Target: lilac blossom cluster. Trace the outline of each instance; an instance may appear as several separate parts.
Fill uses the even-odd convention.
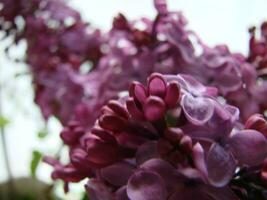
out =
[[[263,77],[263,78],[266,77],[267,57],[267,22],[263,22],[260,28],[260,37],[256,37],[256,33],[257,31],[256,27],[254,27],[250,28],[249,32],[250,32],[249,51],[249,55],[247,59],[248,61],[254,65],[258,73],[258,76]]]
[[[267,142],[266,138],[267,122],[261,115],[252,115],[243,126],[239,121],[239,109],[224,103],[220,103],[217,98],[217,89],[212,87],[206,87],[190,76],[182,74],[178,75],[164,75],[156,73],[149,75],[147,87],[137,81],[132,83],[129,90],[129,95],[116,100],[111,100],[101,109],[101,113],[92,129],[88,132],[74,122],[62,131],[61,137],[65,143],[70,146],[70,152],[71,164],[64,166],[52,158],[45,158],[47,162],[56,168],[51,176],[55,179],[59,178],[65,181],[67,190],[67,182],[76,182],[88,177],[90,181],[85,185],[91,200],[170,200],[179,199],[183,200],[195,199],[197,195],[199,200],[219,200],[256,199],[265,199],[265,192],[266,170],[264,166],[264,160],[267,155]],[[247,185],[254,185],[252,189]]]
[[[35,90],[35,101],[40,107],[45,118],[54,115],[64,124],[75,118],[81,119],[78,115],[84,115],[88,112],[86,123],[88,127],[92,126],[98,114],[98,110],[110,99],[116,99],[121,91],[126,91],[132,81],[136,80],[143,83],[152,72],[159,72],[165,74],[174,74],[183,73],[192,75],[202,83],[217,87],[221,96],[241,110],[241,116],[244,121],[253,113],[264,113],[266,106],[264,95],[267,91],[267,85],[261,78],[254,66],[248,62],[245,56],[231,53],[225,45],[220,45],[211,48],[204,44],[194,32],[188,29],[186,20],[181,13],[168,11],[166,1],[155,1],[157,14],[154,20],[143,18],[131,21],[121,14],[114,18],[113,25],[110,31],[103,33],[84,22],[78,12],[67,6],[64,1],[46,0],[17,1],[16,3],[11,0],[2,1],[1,19],[1,29],[9,35],[13,35],[15,44],[24,39],[27,44],[26,61],[29,65],[33,75]],[[84,73],[80,73],[86,63],[91,68]],[[201,52],[199,56],[196,52],[196,48]],[[24,19],[24,27],[20,24]]]
[[[86,61],[91,62],[93,69],[101,56],[100,46],[103,39],[99,30],[95,29],[83,21],[79,13],[66,5],[66,2],[59,0],[1,0],[2,8],[0,12],[1,22],[1,29],[5,31],[6,37],[10,36],[14,38],[14,43],[16,44],[21,41],[26,41],[27,47],[25,61],[29,66],[33,77],[33,84],[35,88],[35,101],[39,106],[45,119],[52,115],[56,116],[63,124],[67,123],[75,109],[82,101],[85,95],[84,86],[86,82],[80,74],[80,66]]]
[[[71,8],[62,0],[2,0],[0,14],[1,29],[6,33],[6,37],[13,36],[15,44],[23,40],[27,42],[27,48],[25,61],[31,70],[35,92],[35,101],[40,108],[44,117],[56,116],[64,126],[60,137],[69,148],[70,164],[63,164],[53,158],[46,158],[46,162],[54,166],[53,179],[64,179],[66,192],[69,182],[78,182],[86,178],[90,178],[86,188],[92,200],[124,199],[138,200],[193,199],[196,194],[201,199],[265,199],[267,178],[266,144],[267,124],[263,115],[266,109],[267,83],[265,79],[265,70],[267,50],[266,39],[266,24],[262,24],[260,40],[255,37],[255,28],[250,30],[250,51],[247,57],[239,53],[232,53],[226,45],[208,46],[191,30],[187,29],[187,21],[181,13],[169,11],[165,0],[153,0],[157,13],[155,19],[142,18],[138,20],[128,20],[122,13],[114,18],[111,30],[102,32],[83,21],[78,12]],[[118,98],[129,88],[129,96]],[[84,73],[83,66],[90,66]],[[143,85],[146,81],[149,76],[147,86]],[[161,73],[149,75],[154,72]]]

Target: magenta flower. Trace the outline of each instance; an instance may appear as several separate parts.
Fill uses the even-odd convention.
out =
[[[259,76],[264,77],[266,77],[266,73],[267,55],[267,22],[263,22],[260,28],[260,36],[258,37],[256,37],[256,27],[252,27],[249,31],[250,33],[249,50],[248,61],[254,65],[257,70]]]
[[[220,103],[217,99],[217,89],[204,86],[190,76],[182,75],[170,75],[152,74],[148,79],[148,85],[145,86],[138,82],[133,82],[129,90],[129,97],[125,97],[118,101],[111,101],[102,108],[100,116],[92,130],[84,134],[77,145],[75,136],[69,140],[76,143],[71,152],[71,165],[75,166],[77,171],[82,170],[79,178],[83,180],[84,168],[93,173],[87,176],[90,180],[86,187],[91,199],[95,200],[110,199],[141,199],[145,200],[156,199],[175,199],[179,196],[183,199],[193,199],[196,194],[201,199],[239,199],[235,189],[236,174],[241,169],[248,167],[255,167],[261,164],[267,155],[267,141],[262,133],[251,129],[244,129],[238,122],[238,109],[232,106]],[[70,135],[75,132],[75,127],[66,131],[72,131]]]

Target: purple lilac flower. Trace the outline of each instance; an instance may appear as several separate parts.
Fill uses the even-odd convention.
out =
[[[14,35],[14,43],[18,43],[19,41],[26,40],[27,46],[26,56],[25,60],[29,66],[33,76],[33,84],[35,88],[35,98],[36,102],[40,107],[44,117],[47,118],[52,115],[56,116],[63,124],[67,124],[73,117],[73,113],[82,102],[82,98],[85,96],[84,85],[79,70],[82,64],[87,61],[91,61],[93,69],[101,55],[100,46],[103,41],[100,31],[91,27],[87,23],[83,22],[78,12],[67,6],[65,2],[60,0],[36,0],[26,1],[22,0],[14,2],[12,0],[1,2],[3,7],[0,12],[1,22],[1,29],[5,31],[7,35]],[[24,25],[16,23],[17,17],[24,21]]]
[[[250,191],[243,185],[239,185],[243,174],[248,172],[258,176],[261,168],[263,180],[265,167],[260,166],[266,154],[265,139],[266,134],[264,117],[259,115],[250,116],[255,113],[264,113],[267,107],[265,99],[267,88],[262,69],[264,65],[266,26],[262,25],[262,37],[259,42],[251,31],[251,51],[248,60],[242,55],[231,53],[224,44],[211,48],[204,44],[193,31],[187,29],[185,19],[181,13],[168,11],[165,0],[154,0],[157,14],[154,20],[143,18],[133,21],[120,14],[114,19],[112,29],[105,34],[83,22],[78,12],[68,7],[63,1],[47,0],[18,1],[6,0],[0,13],[1,19],[1,29],[6,31],[7,35],[15,34],[15,43],[25,38],[28,44],[26,61],[30,66],[33,76],[36,95],[35,100],[40,107],[45,118],[55,114],[65,126],[61,134],[64,143],[70,147],[71,164],[63,165],[55,160],[47,160],[55,167],[54,178],[60,178],[67,182],[76,182],[86,177],[92,177],[87,187],[93,199],[109,199],[115,195],[124,199],[147,199],[145,183],[143,191],[136,190],[135,184],[140,182],[140,176],[150,177],[155,186],[146,189],[154,194],[153,199],[164,198],[176,199],[177,195],[184,194],[181,198],[190,199],[193,194],[198,193],[200,199],[234,199],[233,192],[245,198]],[[121,176],[122,180],[107,179],[105,175],[101,178],[101,173],[114,176],[113,170],[101,170],[106,167],[124,169],[125,176]],[[169,177],[156,170],[144,167],[151,165],[169,169],[170,172],[174,171],[174,180],[166,181]],[[108,100],[118,98],[120,92],[125,91],[134,79],[142,83],[132,83],[129,98],[113,102]],[[149,74],[156,71],[165,74],[188,74],[194,76],[198,81],[187,75],[152,75],[149,79],[148,87],[142,86]],[[80,73],[81,64],[87,61],[92,62],[92,68],[85,75]],[[21,30],[16,23],[16,16],[21,16],[26,24]],[[236,107],[218,102],[218,95],[223,97],[226,101]],[[196,45],[203,52],[198,56],[195,51]],[[170,183],[180,186],[175,189],[169,187]],[[258,194],[252,192],[255,198],[262,194],[263,188]],[[205,87],[197,81],[217,88]],[[196,184],[196,187],[188,187],[188,182]],[[192,42],[191,37],[197,38],[197,44]],[[98,193],[99,188],[107,192]],[[235,173],[240,169],[240,176]],[[156,191],[162,191],[157,196]],[[246,125],[241,124],[247,120]],[[172,148],[178,146],[178,150]]]
[[[69,140],[63,139],[73,146],[70,156],[71,164],[83,169],[87,169],[93,174],[87,175],[90,179],[86,187],[91,199],[95,200],[110,199],[141,199],[145,200],[156,199],[192,199],[197,195],[202,199],[239,199],[235,192],[233,180],[238,181],[235,174],[243,168],[259,166],[267,156],[267,141],[263,133],[255,130],[245,128],[238,123],[239,115],[238,109],[227,104],[220,103],[217,99],[217,89],[210,87],[206,87],[188,75],[170,75],[152,74],[148,79],[147,87],[138,82],[133,82],[129,90],[129,97],[125,97],[117,101],[113,100],[101,109],[101,114],[92,129],[84,133],[78,144],[75,136]],[[65,177],[61,178],[66,181]]]
[[[190,74],[203,83],[215,86],[219,89],[219,93],[230,103],[238,107],[241,111],[243,121],[252,114],[259,112],[263,113],[267,106],[264,99],[267,89],[265,81],[258,85],[258,77],[254,68],[245,59],[242,55],[231,53],[225,45],[218,46],[211,48],[201,42],[197,35],[186,27],[187,22],[181,13],[169,11],[165,1],[153,1],[157,11],[157,15],[153,21],[146,18],[138,20],[128,20],[124,15],[120,14],[114,19],[112,29],[107,33],[102,34],[97,30],[83,22],[78,12],[67,6],[64,1],[42,0],[36,0],[30,3],[21,0],[15,5],[10,1],[3,1],[3,7],[1,11],[2,29],[11,34],[15,31],[15,41],[26,39],[28,46],[26,60],[32,71],[36,88],[36,94],[45,98],[36,97],[45,117],[56,115],[64,125],[75,117],[73,113],[82,106],[92,117],[87,127],[92,126],[97,116],[95,110],[99,110],[110,98],[117,98],[118,93],[127,89],[131,81],[136,80],[144,83],[148,75],[153,72],[158,72],[166,74],[175,74],[179,73]],[[77,77],[84,82],[78,85],[84,96],[80,99],[71,88],[65,87],[65,89],[60,88],[63,84],[54,85],[54,95],[47,95],[50,91],[48,82],[56,82],[64,71],[68,77]],[[93,69],[83,76],[78,70],[85,61],[93,62]],[[64,95],[58,95],[62,89],[66,91],[71,99],[77,98],[72,102],[64,105]],[[18,28],[15,19],[19,15],[25,20],[25,25],[22,30]],[[195,52],[196,44],[191,41],[194,36],[200,44],[196,45],[203,51],[199,57]],[[72,76],[68,76],[69,70],[51,70],[55,68],[64,68],[68,65],[68,68],[73,68]],[[70,86],[78,84],[75,79],[68,79]],[[67,23],[71,19],[72,23]]]
[[[250,28],[249,33],[250,31],[249,51],[249,54],[247,60],[254,65],[257,70],[259,76],[264,77],[266,76],[267,56],[267,22],[263,22],[260,28],[260,32],[259,37],[256,37],[256,31],[257,31],[256,27],[254,27]]]

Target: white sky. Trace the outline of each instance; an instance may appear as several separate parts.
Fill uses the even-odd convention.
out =
[[[38,108],[33,105],[33,94],[30,85],[31,80],[28,76],[19,78],[14,81],[13,77],[15,73],[26,71],[24,64],[16,64],[8,60],[3,53],[3,48],[8,41],[4,43],[0,42],[0,81],[7,84],[4,91],[4,112],[6,116],[10,117],[12,122],[7,128],[7,133],[10,157],[11,157],[12,170],[15,176],[24,176],[28,174],[32,148],[42,150],[48,153],[55,152],[59,143],[58,133],[60,129],[55,121],[51,119],[50,128],[52,133],[45,141],[38,141],[36,134],[42,125],[40,114]],[[246,53],[248,42],[248,35],[247,31],[248,27],[254,24],[259,25],[265,18],[267,21],[267,4],[266,0],[226,0],[222,1],[214,0],[168,0],[171,10],[182,10],[189,22],[189,27],[197,32],[206,44],[213,45],[220,43],[224,43],[228,44],[231,50]],[[81,12],[85,20],[90,22],[94,25],[106,30],[110,27],[112,19],[118,12],[123,12],[128,18],[137,18],[143,16],[153,17],[155,13],[152,0],[71,0],[71,5]],[[0,182],[6,179],[6,174],[3,162],[3,153],[0,147]],[[49,180],[50,167],[43,166],[38,173],[39,177],[44,180]],[[23,45],[13,51],[14,55],[23,56],[25,49]]]

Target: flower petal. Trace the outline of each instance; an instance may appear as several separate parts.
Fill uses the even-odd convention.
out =
[[[259,114],[255,114],[251,116],[250,116],[246,122],[245,125],[246,129],[253,129],[258,131],[262,133],[266,136],[267,136],[267,122],[264,117],[263,115]]]
[[[111,184],[115,186],[122,186],[126,184],[129,178],[133,172],[134,168],[133,166],[128,163],[124,162],[119,162],[101,169],[100,171],[101,177]]]
[[[119,102],[114,100],[112,100],[108,102],[108,107],[111,109],[117,114],[121,117],[127,119],[128,117],[128,113],[124,106]]]
[[[144,119],[144,115],[143,114],[138,108],[133,98],[128,98],[130,99],[127,99],[126,103],[127,109],[133,118],[140,120],[143,120]]]
[[[221,187],[225,185],[229,182],[233,175],[235,171],[236,167],[236,163],[233,156],[222,148],[221,146],[217,144],[213,144],[210,149],[208,153],[206,163],[207,161],[208,178],[211,184],[217,187]]]
[[[116,195],[115,200],[130,200],[127,194],[127,188],[128,187],[124,186],[120,188],[116,191],[115,195],[115,197]]]
[[[103,182],[100,181],[95,179],[90,179],[86,185],[87,186],[85,186],[89,196],[90,200],[112,200],[113,198],[111,193]]]
[[[169,108],[173,108],[178,104],[180,96],[180,88],[178,84],[176,83],[178,82],[171,82],[167,87],[165,98],[164,100],[166,104]]]
[[[147,100],[145,104],[144,109],[145,117],[150,121],[155,121],[160,119],[164,117],[165,111],[166,109],[165,104],[161,98],[154,96],[150,96]]]
[[[203,147],[199,144],[201,143],[196,143],[193,147],[192,151],[193,159],[194,163],[196,167],[201,173],[204,177],[205,179],[208,175],[207,166],[206,167],[205,158],[204,150]]]
[[[148,90],[150,95],[158,96],[160,97],[164,97],[166,92],[166,83],[162,75],[160,74],[154,73],[149,77],[148,84]]]
[[[101,127],[110,131],[122,131],[120,130],[124,129],[125,125],[125,119],[122,118],[116,115],[109,114],[105,114],[101,116],[99,120],[99,126],[101,126]]]
[[[210,99],[202,97],[193,97],[192,95],[188,94],[187,94],[182,97],[182,99],[181,104],[184,112],[188,120],[192,123],[196,125],[202,125],[206,123],[212,116],[214,111],[214,105]]]
[[[178,177],[178,172],[177,174],[173,166],[167,162],[161,159],[155,158],[156,159],[151,159],[147,161],[140,166],[141,169],[144,169],[153,172],[157,173],[164,181],[167,189],[169,190],[167,191],[174,190],[177,185],[178,182],[179,184],[180,177]]]
[[[168,11],[167,8],[166,0],[154,0],[154,3],[156,8],[158,12],[158,13],[162,15],[167,14]]]
[[[248,129],[246,130],[240,131],[236,133],[231,137],[229,141],[230,147],[234,155],[241,164],[245,164],[254,166],[260,164],[264,159],[267,155],[267,141],[264,136],[260,132],[253,130]]]
[[[162,178],[157,174],[153,172],[140,170],[142,171],[138,171],[131,176],[128,182],[127,189],[127,193],[130,199],[133,200],[163,200],[167,198],[167,194],[164,182]]]
[[[144,103],[148,95],[147,94],[146,88],[140,83],[136,82],[133,82],[130,87],[130,88],[129,92],[131,97],[135,97],[133,98],[141,103],[141,104]]]
[[[176,191],[174,194],[172,194],[168,200],[196,200],[196,196],[197,198],[197,200],[214,200],[210,198],[209,195],[206,194],[199,189],[194,187],[191,188],[189,187],[185,188],[181,188],[181,189]]]
[[[157,142],[154,142],[150,141],[152,142],[148,142],[144,144],[139,147],[136,153],[136,161],[138,165],[139,163],[139,165],[150,159],[154,158],[158,158],[159,157],[157,145]]]

